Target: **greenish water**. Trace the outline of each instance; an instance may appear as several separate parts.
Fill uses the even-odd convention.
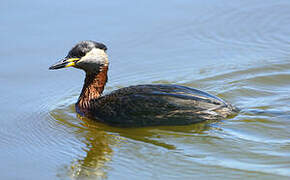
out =
[[[206,179],[290,179],[290,48],[290,2],[285,0],[270,0],[262,1],[254,0],[232,1],[222,0],[200,1],[109,1],[99,2],[86,0],[77,2],[73,2],[68,1],[13,1],[1,2],[0,53],[0,137],[0,179],[10,180],[53,179]],[[227,100],[242,110],[237,116],[217,122],[207,122],[186,126],[131,128],[120,128],[112,127],[77,116],[74,109],[74,103],[77,99],[82,86],[84,74],[78,70],[72,69],[49,71],[48,67],[66,54],[73,44],[86,38],[107,44],[110,61],[109,80],[106,89],[106,93],[118,88],[134,84],[155,83],[173,83],[201,89]]]

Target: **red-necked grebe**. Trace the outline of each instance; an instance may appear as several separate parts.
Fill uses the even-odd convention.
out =
[[[147,85],[139,85],[127,87],[116,90],[109,94],[102,96],[102,92],[107,81],[107,74],[109,62],[106,52],[107,48],[104,44],[91,41],[81,41],[72,48],[64,59],[51,66],[49,69],[58,69],[66,67],[73,67],[81,69],[85,71],[86,75],[82,90],[76,105],[76,110],[80,115],[112,125],[123,126],[142,126],[165,125],[183,125],[195,123],[207,120],[216,120],[225,118],[236,112],[236,108],[219,98],[196,89],[178,85],[153,84]]]

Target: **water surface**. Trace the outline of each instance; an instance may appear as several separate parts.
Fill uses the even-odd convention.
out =
[[[142,2],[128,1],[109,1],[99,2],[86,0],[77,2],[65,1],[12,1],[1,2],[0,35],[2,42],[0,46],[0,95],[0,159],[1,179],[28,179],[196,179],[289,179],[290,175],[290,50],[290,2],[285,0],[270,0],[262,1],[254,0],[232,1],[222,0],[200,1],[146,1]],[[227,100],[242,110],[236,117],[214,122],[207,122],[186,126],[131,128],[120,128],[112,127],[77,116],[74,109],[74,103],[77,99],[82,86],[84,73],[74,69],[67,69],[56,71],[48,71],[49,66],[66,55],[67,51],[78,41],[87,39],[103,42],[107,45],[110,60],[109,79],[105,92],[108,93],[115,89],[135,84],[154,83],[172,83],[197,88],[218,96]]]

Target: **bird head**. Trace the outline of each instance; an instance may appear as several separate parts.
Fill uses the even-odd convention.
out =
[[[67,56],[48,68],[51,70],[59,69],[67,67],[74,67],[79,69],[83,69],[85,72],[90,73],[95,73],[100,71],[102,66],[108,66],[108,57],[106,53],[107,48],[104,44],[92,41],[82,41],[78,43],[77,43],[69,52]]]

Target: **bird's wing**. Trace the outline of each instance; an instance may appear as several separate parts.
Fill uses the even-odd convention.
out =
[[[96,118],[110,123],[135,124],[145,125],[150,123],[150,125],[159,124],[188,124],[194,121],[199,121],[205,118],[200,118],[204,113],[208,114],[208,111],[227,106],[223,101],[216,97],[198,90],[182,86],[172,85],[139,85],[137,86],[132,86],[114,91],[110,94],[102,97],[94,101],[94,105],[93,105]]]

